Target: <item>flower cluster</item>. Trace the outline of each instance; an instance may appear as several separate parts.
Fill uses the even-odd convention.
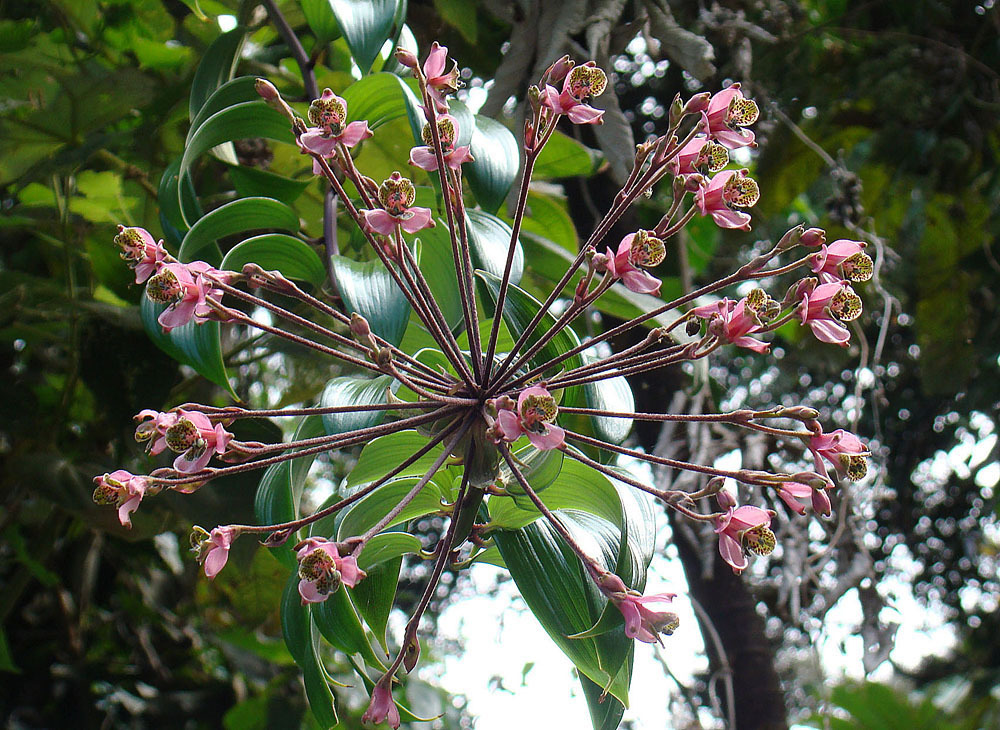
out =
[[[572,327],[612,287],[658,298],[662,283],[656,274],[681,230],[699,213],[725,229],[747,230],[761,190],[745,169],[727,169],[730,150],[754,146],[758,108],[738,86],[673,101],[667,133],[638,146],[631,173],[608,211],[541,303],[519,288],[513,270],[533,166],[560,123],[601,124],[604,112],[586,103],[606,90],[608,76],[592,62],[556,61],[530,90],[522,150],[523,172],[502,267],[478,272],[473,260],[464,176],[477,163],[448,104],[459,85],[457,63],[435,42],[423,64],[407,51],[397,57],[415,75],[426,125],[409,154],[409,165],[429,174],[441,193],[436,210],[418,205],[418,188],[397,170],[379,184],[359,171],[351,150],[374,134],[366,120],[349,121],[347,101],[329,88],[309,105],[308,122],[299,118],[271,83],[258,81],[258,92],[287,117],[299,149],[341,202],[343,219],[353,225],[370,261],[381,263],[379,283],[391,279],[408,308],[414,339],[435,344],[412,353],[377,327],[380,311],[353,312],[350,295],[332,299],[252,263],[238,272],[177,260],[143,228],[120,228],[115,241],[149,299],[165,306],[158,320],[165,331],[210,320],[241,325],[329,357],[358,385],[350,398],[335,394],[316,406],[266,410],[185,403],[167,411],[140,411],[134,436],[154,456],[173,451],[172,463],[141,476],[119,469],[95,478],[94,501],[115,506],[125,527],[144,498],[166,489],[187,493],[224,476],[260,469],[283,469],[290,460],[342,449],[386,447],[400,434],[421,447],[386,459],[384,473],[360,480],[319,510],[271,524],[194,527],[190,546],[209,579],[224,570],[233,541],[243,534],[258,534],[268,549],[294,544],[300,602],[317,605],[344,588],[323,610],[337,610],[357,598],[352,591],[379,561],[409,553],[433,561],[426,590],[417,603],[395,656],[380,662],[364,721],[399,726],[402,716],[391,691],[398,671],[411,671],[419,657],[418,626],[445,570],[470,564],[520,525],[504,523],[492,502],[538,518],[582,566],[580,591],[601,602],[601,631],[607,629],[603,608],[617,607],[606,615],[625,639],[659,643],[680,625],[675,613],[663,609],[674,593],[640,594],[643,575],[619,576],[597,561],[540,494],[564,463],[574,463],[607,488],[603,501],[625,484],[717,536],[720,557],[737,573],[776,548],[774,509],[739,502],[723,485],[728,479],[773,495],[772,505],[795,514],[831,515],[836,478],[863,479],[869,451],[858,437],[841,429],[825,433],[814,410],[800,407],[689,414],[612,410],[603,396],[629,386],[626,377],[701,359],[731,345],[767,356],[770,336],[782,325],[799,321],[821,341],[846,346],[863,305],[851,285],[871,278],[875,266],[862,241],[838,240],[828,245],[823,230],[799,226],[732,274],[668,302],[654,302],[637,316],[582,342]],[[617,420],[705,422],[762,433],[811,455],[814,470],[788,474],[742,469],[734,471],[658,456],[612,440],[603,424]],[[329,432],[274,444],[240,441],[229,428],[241,418],[315,417]],[[666,179],[669,205],[658,223],[610,242],[607,235],[629,207]],[[692,491],[656,488],[614,462],[618,454],[663,468],[693,472],[701,482]],[[427,513],[450,518],[431,548],[421,549],[392,531],[408,519]],[[432,270],[413,235],[437,225],[447,229],[454,271]],[[625,350],[597,357],[610,339],[656,320],[663,321]],[[559,508],[587,512],[595,504],[581,482],[579,496],[559,489]],[[448,314],[433,293],[445,273],[458,290]],[[781,298],[765,289],[771,280],[798,274]],[[443,499],[425,497],[433,479]],[[606,521],[621,538],[628,527]],[[809,251],[799,259],[786,260],[796,248]],[[730,286],[746,296],[725,297]],[[318,534],[335,522],[335,534]]]

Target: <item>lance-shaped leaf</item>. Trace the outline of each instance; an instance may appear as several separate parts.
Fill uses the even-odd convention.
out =
[[[533,169],[533,178],[538,180],[558,178],[588,176],[595,173],[603,157],[599,152],[590,149],[568,136],[557,131],[551,137],[539,155]]]
[[[562,470],[565,459],[564,453],[558,449],[544,450],[538,449],[529,443],[513,451],[513,456],[518,462],[519,469],[530,485],[536,493],[548,488],[559,476]],[[513,495],[525,495],[524,491],[505,461],[501,461],[499,474],[502,482],[509,493]],[[503,527],[523,526],[503,524]]]
[[[506,222],[489,213],[478,210],[468,210],[467,215],[470,249],[474,266],[500,278],[503,274],[512,234],[512,229]],[[514,242],[515,252],[511,268],[510,281],[514,284],[519,283],[523,274],[524,256],[519,240]]]
[[[360,654],[371,666],[382,667],[382,662],[372,649],[363,626],[347,589],[343,587],[328,596],[326,600],[311,607],[312,618],[324,639],[334,647],[347,654]]]
[[[354,604],[384,649],[388,652],[386,636],[387,623],[395,598],[402,561],[400,556],[373,566],[365,579],[349,591]]]
[[[367,121],[370,128],[374,130],[391,121],[408,115],[411,107],[419,107],[420,103],[413,92],[403,79],[392,73],[380,72],[363,77],[344,89],[341,95],[347,103],[348,121]]]
[[[346,481],[346,487],[350,489],[375,481],[399,465],[426,445],[428,441],[427,437],[414,430],[405,430],[379,437],[366,444]],[[440,444],[430,450],[411,465],[399,473],[400,476],[418,476],[424,474],[444,450]]]
[[[192,117],[188,135],[188,139],[209,117],[226,108],[236,104],[251,101],[259,101],[260,97],[256,90],[257,76],[244,76],[227,81],[214,90]]]
[[[372,378],[365,378],[350,376],[342,376],[330,379],[321,396],[320,403],[323,408],[356,405],[369,405],[386,403],[388,392],[395,382],[388,374]],[[384,419],[385,410],[373,410],[325,414],[321,417],[327,435],[334,435],[378,425]]]
[[[331,259],[338,289],[349,312],[356,312],[365,317],[374,333],[396,346],[401,341],[409,320],[411,307],[406,297],[380,261],[359,262],[343,256],[333,255]]]
[[[191,92],[189,99],[189,118],[194,120],[201,108],[217,89],[232,78],[243,42],[245,34],[245,29],[237,28],[218,36],[205,52],[193,78]]]
[[[140,306],[140,313],[145,330],[154,344],[178,362],[188,365],[208,380],[226,389],[235,399],[237,397],[228,380],[221,348],[219,323],[210,321],[202,324],[191,322],[165,333],[157,319],[167,306],[155,303],[143,295]]]
[[[362,74],[368,73],[384,44],[390,37],[397,10],[397,0],[369,0],[362,2],[355,0],[328,0],[341,31]]]
[[[342,540],[363,534],[375,525],[393,509],[415,486],[420,478],[411,476],[392,479],[350,507],[346,512],[338,528],[338,538]],[[449,487],[432,478],[422,488],[411,502],[391,521],[387,524],[386,529],[415,518],[442,511],[442,501],[446,499]],[[447,472],[442,470],[439,474],[450,482]]]
[[[185,262],[201,259],[218,266],[222,257],[216,242],[221,238],[238,233],[264,229],[280,229],[297,232],[299,225],[298,216],[293,210],[280,201],[265,197],[253,197],[232,201],[210,212],[198,220],[185,235],[178,254],[178,259]]]
[[[299,502],[307,474],[316,455],[310,455],[271,465],[264,473],[257,489],[254,505],[255,514],[260,524],[276,524],[293,521],[298,517]],[[324,435],[322,419],[317,415],[302,418],[295,432],[294,439],[301,440]],[[273,554],[286,566],[293,567],[297,564],[291,547],[295,542],[294,538],[284,544],[272,549]]]
[[[277,270],[290,279],[309,282],[317,287],[321,287],[326,278],[325,270],[317,253],[300,239],[283,234],[263,234],[248,239],[237,245],[228,252],[222,262],[222,269],[239,272],[246,263],[256,263],[266,270]]]
[[[520,162],[518,146],[513,134],[503,124],[484,116],[476,115],[470,146],[474,160],[462,167],[477,201],[488,212],[495,213],[503,203],[517,177]]]
[[[302,671],[306,694],[312,713],[319,726],[325,730],[337,726],[338,721],[328,677],[318,653],[318,633],[311,620],[306,606],[301,605],[301,600],[297,589],[299,580],[297,574],[293,573],[286,584],[281,601],[281,620],[283,637],[290,653]]]

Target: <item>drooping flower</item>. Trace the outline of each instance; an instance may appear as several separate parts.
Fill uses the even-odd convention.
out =
[[[372,692],[370,704],[362,717],[362,723],[379,724],[386,721],[394,730],[400,727],[400,715],[391,693],[391,676],[385,674],[375,685]]]
[[[541,386],[532,386],[522,391],[517,400],[516,409],[501,408],[498,412],[497,423],[499,434],[506,441],[513,442],[525,434],[533,445],[540,450],[549,450],[561,447],[565,440],[565,431],[554,422],[558,414],[556,402],[547,389]]]
[[[597,584],[621,612],[625,621],[625,632],[627,637],[647,643],[661,643],[660,634],[671,636],[680,623],[676,613],[664,611],[657,611],[647,608],[647,604],[670,603],[677,595],[672,593],[664,593],[645,596],[633,590],[629,590],[617,575],[606,573],[597,578]]]
[[[607,75],[591,61],[582,65],[573,67],[565,77],[561,93],[547,84],[539,96],[541,104],[557,114],[565,114],[574,124],[602,124],[604,112],[584,103],[585,98],[600,96],[607,86]]]
[[[866,475],[868,450],[857,436],[841,428],[827,434],[821,433],[810,436],[808,447],[813,456],[816,472],[824,476],[828,475],[824,460],[830,463],[840,476],[845,476],[852,481],[858,481]]]
[[[712,177],[707,186],[699,189],[696,194],[696,202],[702,215],[711,215],[716,224],[722,228],[750,230],[751,215],[735,208],[750,208],[759,200],[759,188],[755,180],[747,176],[747,169],[737,171],[729,170],[721,172]]]
[[[863,250],[868,245],[864,242],[840,239],[828,245],[822,244],[819,251],[809,257],[811,270],[817,274],[820,280],[825,283],[836,282],[846,279],[853,282],[861,282],[871,280],[873,273],[873,261]]]
[[[319,99],[314,100],[310,105],[308,112],[309,121],[314,125],[299,136],[298,142],[303,151],[315,153],[325,158],[335,157],[338,143],[350,148],[373,136],[366,120],[347,123],[347,101],[334,94],[331,89],[326,88]],[[314,162],[314,173],[320,175],[321,171]]]
[[[450,115],[445,114],[437,117],[436,122],[444,160],[447,167],[456,170],[460,169],[461,165],[474,160],[468,145],[454,147],[459,135],[458,121]],[[422,133],[422,138],[426,146],[418,146],[411,149],[409,163],[427,171],[434,171],[438,169],[438,161],[433,146],[433,138],[430,125],[425,123]]]
[[[738,303],[726,298],[712,304],[695,307],[687,315],[707,320],[709,333],[728,343],[760,353],[767,353],[770,347],[769,343],[747,336],[763,329],[760,315],[753,307],[748,305],[748,297],[743,297]]]
[[[730,150],[755,145],[755,136],[753,132],[745,128],[758,120],[759,112],[756,103],[752,100],[745,98],[737,82],[712,96],[706,112],[704,112],[708,135]]]
[[[382,208],[362,211],[365,224],[369,231],[386,235],[392,235],[398,225],[408,233],[415,233],[420,230],[436,226],[430,209],[421,207],[411,207],[416,198],[416,191],[411,181],[401,176],[399,172],[393,172],[390,178],[386,179],[379,188],[378,195]]]
[[[299,563],[298,574],[300,578],[298,589],[303,603],[317,603],[325,601],[331,593],[337,592],[341,584],[353,587],[367,574],[358,568],[354,554],[341,557],[335,542],[319,538],[308,538],[300,544],[297,554]]]
[[[640,230],[635,233],[625,236],[620,243],[614,256],[609,256],[607,260],[608,271],[614,276],[621,279],[624,285],[633,292],[659,295],[661,281],[642,269],[658,266],[664,260],[666,251],[664,242],[647,230]]]
[[[137,509],[149,486],[149,481],[147,477],[133,475],[128,471],[119,469],[109,474],[93,478],[96,485],[93,495],[94,502],[100,505],[108,505],[113,504],[118,507],[118,517],[121,524],[126,527],[131,528],[131,514]]]
[[[705,175],[723,170],[729,164],[729,155],[726,147],[716,143],[706,136],[697,136],[681,148],[675,157],[670,160],[668,167],[675,176],[683,174],[699,173]]]
[[[190,538],[191,550],[195,554],[197,562],[203,564],[205,575],[212,580],[225,566],[228,560],[230,547],[238,533],[235,527],[216,527],[210,533],[198,526],[194,526]]]
[[[742,506],[735,509],[731,508],[724,514],[715,519],[715,531],[719,536],[719,551],[724,560],[733,568],[734,572],[739,573],[749,565],[744,552],[751,552],[758,555],[768,555],[773,551],[776,541],[774,534],[770,529],[771,515],[768,511],[752,506]]]
[[[167,448],[166,435],[167,429],[177,421],[177,414],[173,412],[160,412],[150,409],[143,409],[135,418],[138,424],[135,433],[135,440],[141,443],[146,442],[148,452],[154,455],[161,453]]]
[[[797,295],[800,301],[797,315],[804,324],[808,324],[816,338],[821,341],[847,347],[850,337],[850,332],[842,323],[858,318],[862,311],[862,301],[846,281],[831,282],[816,286],[816,279],[806,279],[798,285]]]
[[[182,473],[193,473],[201,470],[207,465],[213,454],[224,454],[233,435],[225,429],[221,423],[213,424],[207,416],[200,412],[178,410],[174,422],[164,431],[164,441],[171,450],[180,454],[173,463],[174,469]]]
[[[158,321],[165,332],[193,321],[199,324],[207,320],[214,310],[206,301],[210,298],[219,302],[224,294],[217,286],[216,281],[228,282],[231,274],[216,269],[203,261],[198,261],[187,264],[175,262],[160,265],[157,273],[147,281],[146,294],[152,301],[170,305],[158,316]]]
[[[806,508],[805,504],[803,500],[812,498],[813,488],[807,485],[796,482],[783,482],[777,485],[778,495],[789,508],[801,515],[805,514]]]
[[[158,266],[166,260],[167,254],[162,241],[155,242],[151,234],[143,228],[137,227],[126,227],[119,224],[118,231],[113,242],[121,248],[120,257],[135,271],[135,283],[140,284],[146,281],[154,272]]]
[[[460,88],[459,73],[456,60],[452,60],[452,68],[446,72],[448,48],[435,41],[422,69],[426,80],[428,93],[435,105],[435,110],[439,113],[444,113],[448,111],[448,106],[445,97],[456,92]]]

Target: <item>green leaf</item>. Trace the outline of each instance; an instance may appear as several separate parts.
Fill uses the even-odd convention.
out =
[[[475,45],[477,41],[477,33],[478,27],[476,5],[465,0],[434,0],[435,9],[442,20],[459,32],[468,43]]]
[[[318,288],[322,287],[326,277],[325,270],[317,253],[300,239],[283,234],[262,234],[248,239],[234,247],[227,253],[222,262],[221,269],[240,272],[246,263],[256,263],[266,270],[279,270],[286,278],[309,282]]]
[[[518,530],[501,530],[494,533],[495,542],[524,600],[551,638],[575,665],[581,673],[628,706],[628,676],[620,672],[631,651],[631,641],[624,636],[624,626],[600,636],[572,639],[567,637],[586,631],[597,621],[607,602],[586,573],[577,556],[547,521],[539,521]],[[597,517],[578,512],[563,511],[557,516],[577,542],[609,570],[614,567],[620,546],[621,533],[612,523]]]
[[[361,262],[342,256],[332,255],[331,260],[338,290],[342,297],[347,311],[358,313],[367,320],[375,334],[395,345],[400,344],[410,318],[411,307],[405,295],[381,262],[376,260]]]
[[[527,202],[526,214],[522,222],[522,232],[535,234],[561,246],[575,259],[579,245],[577,231],[567,209],[565,200],[557,199],[552,196],[529,191]]]
[[[265,137],[281,141],[290,141],[291,135],[288,122],[282,114],[268,106],[263,100],[238,103],[217,112],[203,121],[197,128],[193,128],[188,138],[178,171],[179,176],[185,176],[195,159],[205,152],[225,142],[252,137]],[[186,212],[182,210],[186,222],[190,220]]]
[[[374,536],[367,542],[358,558],[358,567],[367,572],[378,565],[400,557],[406,554],[417,553],[422,550],[422,544],[419,538],[414,535],[404,532],[386,532]]]
[[[408,115],[409,104],[420,105],[413,92],[405,82],[395,74],[384,72],[378,72],[364,77],[344,89],[341,95],[347,103],[348,121],[367,121],[370,128],[374,130],[388,122]]]
[[[255,197],[236,200],[221,206],[205,215],[192,226],[184,237],[178,256],[181,261],[189,262],[202,257],[202,249],[210,246],[221,238],[234,234],[249,231],[275,228],[297,232],[299,223],[297,214],[282,202],[266,197]],[[216,245],[210,253],[217,257],[213,263],[217,264],[222,255]]]
[[[204,104],[215,91],[233,76],[245,35],[244,29],[237,28],[217,37],[204,53],[194,76],[189,102],[189,117],[193,120]]]
[[[152,302],[146,295],[141,297],[140,312],[145,330],[154,344],[178,362],[188,365],[210,381],[226,389],[234,398],[238,398],[229,383],[223,359],[220,338],[220,326],[218,322],[210,321],[199,325],[192,321],[185,325],[173,329],[169,332],[164,332],[157,319],[166,306]]]
[[[318,654],[317,633],[306,606],[302,606],[297,588],[299,580],[297,573],[293,573],[286,584],[281,601],[281,616],[282,632],[286,645],[302,672],[307,697],[312,713],[321,728],[332,728],[338,725],[338,718],[334,706],[334,699],[330,688],[327,674]]]
[[[160,220],[167,240],[176,248],[180,246],[183,234],[189,227],[186,220],[197,220],[203,215],[191,183],[190,176],[185,174],[182,184],[179,174],[180,160],[175,160],[165,169],[160,181],[157,197],[160,208]]]
[[[503,275],[512,234],[512,229],[508,224],[490,213],[478,210],[467,210],[470,250],[474,266],[487,272],[498,278]],[[510,280],[513,285],[519,283],[523,274],[524,256],[519,240],[515,245],[515,252],[511,268]]]
[[[520,164],[518,146],[513,134],[503,124],[484,116],[477,115],[474,122],[475,126],[471,139],[470,150],[475,160],[462,167],[477,201],[487,211],[492,213],[497,211],[503,203],[517,177]]]
[[[541,450],[529,444],[514,451],[514,456],[518,461],[519,470],[531,486],[534,491],[538,492],[547,488],[557,479],[562,469],[564,460],[564,453],[559,449]],[[506,486],[507,491],[516,495],[524,494],[522,488],[505,461],[500,461],[500,478]]]
[[[572,177],[589,176],[595,172],[602,159],[600,153],[590,149],[566,135],[557,131],[551,137],[539,155],[532,170],[532,178],[537,180]]]
[[[368,73],[386,40],[390,37],[397,9],[397,0],[369,0],[362,2],[355,0],[328,0],[353,57],[364,76]]]
[[[414,430],[405,430],[376,438],[366,444],[353,468],[347,478],[345,486],[350,489],[376,481],[429,443],[427,438]],[[443,450],[443,446],[437,445],[401,472],[398,476],[418,476],[424,474],[439,456]]]
[[[384,375],[372,378],[365,378],[353,376],[342,376],[331,379],[326,386],[320,398],[321,407],[328,407],[381,404],[387,402],[387,394],[394,381],[391,376]],[[375,410],[327,414],[322,416],[323,427],[329,436],[378,425],[384,419],[385,411]]]
[[[595,730],[617,730],[625,711],[625,707],[616,697],[605,694],[603,688],[590,680],[581,673],[579,677],[591,717],[592,725]],[[620,673],[627,672],[630,676],[634,653],[634,647],[630,652],[625,664],[621,668]],[[621,680],[627,687],[630,683],[630,677],[626,677]]]
[[[294,203],[311,183],[312,179],[297,180],[268,171],[252,167],[233,165],[228,165],[228,171],[230,179],[238,194],[244,197],[269,197],[279,200],[288,205]]]
[[[373,566],[367,577],[349,591],[354,604],[383,647],[387,651],[386,631],[389,615],[392,609],[396,593],[402,561],[400,556]]]
[[[348,654],[359,654],[373,666],[382,667],[382,662],[372,649],[360,619],[346,587],[342,587],[328,596],[327,600],[311,607],[312,618],[323,637],[334,647]]]
[[[587,408],[611,411],[626,412],[634,412],[635,408],[634,396],[625,376],[618,376],[594,382],[586,383],[582,387]],[[590,416],[595,436],[602,440],[617,444],[622,443],[627,437],[631,429],[633,421],[629,418],[619,418],[600,416]],[[594,362],[598,359],[584,356],[584,362]]]
[[[519,338],[541,307],[541,303],[529,294],[512,283],[508,289],[502,315],[513,335]],[[528,362],[532,368],[539,366],[578,345],[579,340],[572,328],[566,327],[557,334],[538,351]],[[545,313],[527,340],[525,349],[537,342],[543,334],[548,334],[554,327],[556,320],[551,314]],[[500,280],[497,276],[484,271],[475,272],[485,283],[487,292],[495,306],[499,294]],[[582,362],[578,354],[557,365],[558,370],[578,367]],[[555,374],[556,370],[545,375]]]
[[[346,512],[338,528],[338,539],[343,540],[349,537],[362,535],[386,516],[419,481],[420,477],[411,476],[407,477],[394,478],[351,506]],[[446,498],[450,484],[443,487],[433,478],[424,485],[412,501],[385,527],[387,529],[411,519],[438,512],[442,509],[441,501]],[[447,473],[442,470],[442,478],[448,478]]]
[[[571,509],[597,516],[617,526],[622,525],[622,504],[617,490],[609,478],[575,459],[566,459],[561,466],[561,470],[539,496],[544,504],[551,510]],[[491,497],[488,506],[491,525],[505,529],[519,528],[529,524],[542,516],[528,496],[519,494],[513,497]],[[529,477],[529,484],[533,484]]]
[[[421,243],[421,252],[419,266],[435,299],[442,311],[448,324],[454,332],[463,322],[463,312],[452,253],[451,242],[447,225],[439,219],[435,228],[422,230],[418,239]]]
[[[254,508],[258,522],[263,525],[294,521],[298,516],[299,501],[309,469],[315,458],[314,454],[271,465],[264,473],[258,486],[255,497]],[[301,419],[294,435],[294,440],[301,440],[323,435],[324,431],[321,416],[309,416]],[[293,568],[298,564],[291,548],[295,541],[291,540],[283,545],[272,549],[272,553],[287,567]]]
[[[256,90],[256,76],[245,76],[230,80],[215,89],[194,115],[188,133],[188,138],[210,117],[216,113],[236,104],[251,101],[259,101],[260,97]]]
[[[300,5],[307,23],[316,37],[317,43],[323,44],[340,37],[340,30],[332,11],[330,2],[326,0],[300,0]]]

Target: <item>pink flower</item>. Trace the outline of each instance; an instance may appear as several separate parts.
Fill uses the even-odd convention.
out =
[[[729,156],[726,147],[716,143],[704,136],[697,136],[681,148],[668,164],[668,167],[674,175],[697,173],[704,174],[720,172],[729,162]]]
[[[553,423],[558,415],[558,410],[555,400],[543,386],[532,386],[522,391],[517,399],[516,410],[504,408],[499,409],[496,423],[499,434],[504,441],[513,442],[524,434],[536,448],[542,450],[549,450],[561,447],[565,440],[565,431]]]
[[[222,289],[217,288],[215,280],[227,282],[231,274],[215,269],[203,261],[198,261],[188,264],[177,262],[160,265],[158,271],[147,283],[146,294],[153,301],[170,305],[158,316],[158,321],[165,332],[193,321],[199,324],[207,320],[213,309],[207,302],[210,297],[216,301],[220,301],[223,295]]]
[[[144,282],[151,276],[158,266],[166,260],[167,253],[163,245],[163,241],[155,242],[151,234],[143,228],[135,227],[127,227],[118,225],[118,234],[114,237],[114,241],[122,250],[120,256],[135,272],[135,283],[140,284]]]
[[[571,69],[564,80],[561,93],[547,84],[540,94],[540,103],[558,114],[565,114],[574,124],[602,124],[604,112],[583,103],[584,99],[602,94],[607,85],[607,76],[591,60],[584,64]]]
[[[608,271],[615,277],[620,279],[627,288],[635,292],[659,295],[661,281],[642,269],[658,266],[664,260],[666,251],[663,241],[653,236],[649,231],[641,230],[625,236],[620,243],[614,257],[609,256],[607,262]]]
[[[457,120],[450,115],[445,114],[438,117],[436,122],[443,155],[446,166],[458,171],[465,162],[473,161],[469,146],[454,147],[455,143],[459,135]],[[422,137],[426,146],[419,146],[412,149],[410,154],[409,163],[430,172],[438,169],[438,161],[433,146],[433,137],[430,125],[426,124],[422,131]]]
[[[728,343],[760,353],[767,353],[770,347],[768,343],[749,337],[748,335],[762,330],[762,325],[758,311],[748,305],[748,297],[744,297],[738,303],[726,298],[715,303],[694,308],[687,314],[691,316],[707,320],[709,333]]]
[[[828,475],[823,459],[834,467],[838,474],[845,476],[852,481],[857,481],[863,478],[867,472],[866,456],[870,453],[860,439],[855,435],[842,429],[838,429],[828,434],[821,433],[811,436],[808,446],[813,456],[816,472],[824,476]]]
[[[812,271],[818,275],[820,280],[825,283],[837,282],[846,279],[855,282],[866,281],[872,278],[873,272],[873,260],[862,250],[868,245],[864,242],[841,239],[827,245],[821,245],[820,251],[809,257]]]
[[[435,105],[435,110],[439,113],[447,112],[448,108],[445,96],[455,93],[458,89],[460,84],[457,62],[453,60],[451,69],[446,72],[448,49],[435,41],[423,67],[423,73],[426,79],[428,93]]]
[[[754,132],[743,128],[757,121],[760,112],[755,102],[743,96],[738,82],[712,96],[704,116],[708,134],[730,150],[748,146],[756,146]]]
[[[597,585],[604,593],[620,610],[625,620],[625,634],[631,639],[637,639],[646,643],[661,643],[660,634],[671,635],[679,625],[678,616],[672,612],[656,611],[646,608],[646,604],[671,603],[677,594],[666,593],[644,596],[633,590],[629,590],[618,576],[610,573],[604,573],[596,578]]]
[[[299,565],[298,572],[300,579],[298,590],[304,604],[323,602],[343,584],[353,588],[366,574],[359,569],[354,555],[340,556],[336,543],[320,538],[308,538],[300,544],[297,554]]]
[[[144,409],[134,418],[138,423],[135,433],[135,440],[140,443],[147,442],[147,451],[152,454],[159,454],[167,448],[166,435],[167,429],[177,421],[177,414],[172,412],[160,412],[149,409]]]
[[[118,508],[118,518],[123,526],[131,528],[131,514],[137,509],[149,486],[149,481],[147,477],[133,475],[125,470],[117,470],[109,474],[93,478],[96,485],[93,495],[94,502],[101,505],[115,504]]]
[[[797,314],[803,324],[808,324],[817,339],[824,342],[846,346],[850,338],[850,332],[842,323],[858,318],[863,310],[861,300],[846,281],[832,282],[816,286],[816,279],[806,279],[799,283],[797,293],[800,302]]]
[[[739,573],[748,566],[745,550],[760,555],[766,555],[772,553],[776,542],[774,534],[770,529],[771,515],[768,511],[752,506],[743,506],[735,509],[730,508],[726,513],[715,520],[715,531],[719,536],[719,551],[724,560],[733,568],[734,572]]]
[[[224,428],[221,423],[213,424],[205,414],[195,411],[190,412],[179,410],[173,423],[166,428],[163,435],[165,443],[171,450],[180,454],[173,463],[174,469],[187,474],[199,471],[207,465],[214,453],[222,455],[234,436]]]
[[[203,564],[205,575],[212,580],[225,566],[228,561],[230,546],[239,533],[235,527],[216,527],[209,533],[199,526],[195,526],[190,537],[191,548],[194,553],[198,562]]]
[[[716,174],[709,182],[707,186],[699,189],[696,194],[696,202],[702,215],[711,215],[716,224],[723,228],[750,230],[751,215],[733,208],[738,207],[745,208],[752,207],[759,199],[759,189],[757,183],[751,178],[747,177],[747,169],[737,171],[728,170]]]
[[[415,233],[423,229],[435,226],[430,209],[421,207],[411,207],[415,200],[416,192],[411,180],[401,177],[400,172],[393,172],[390,178],[386,179],[379,188],[378,195],[382,208],[362,211],[366,227],[369,231],[392,236],[398,226],[408,233]]]
[[[804,503],[799,500],[811,499],[814,490],[810,486],[796,482],[784,482],[777,485],[778,495],[789,508],[801,515],[805,514],[806,508]]]
[[[384,675],[376,684],[373,689],[370,704],[362,717],[362,723],[379,724],[386,721],[394,730],[400,727],[400,716],[391,692],[391,679],[390,675]]]
[[[338,145],[352,147],[374,135],[368,127],[367,121],[357,121],[345,124],[347,117],[347,101],[333,93],[331,89],[326,88],[319,99],[313,100],[308,111],[308,118],[313,125],[298,137],[298,143],[303,152],[311,152],[325,158],[335,157]],[[314,174],[321,174],[322,170],[314,160]]]

